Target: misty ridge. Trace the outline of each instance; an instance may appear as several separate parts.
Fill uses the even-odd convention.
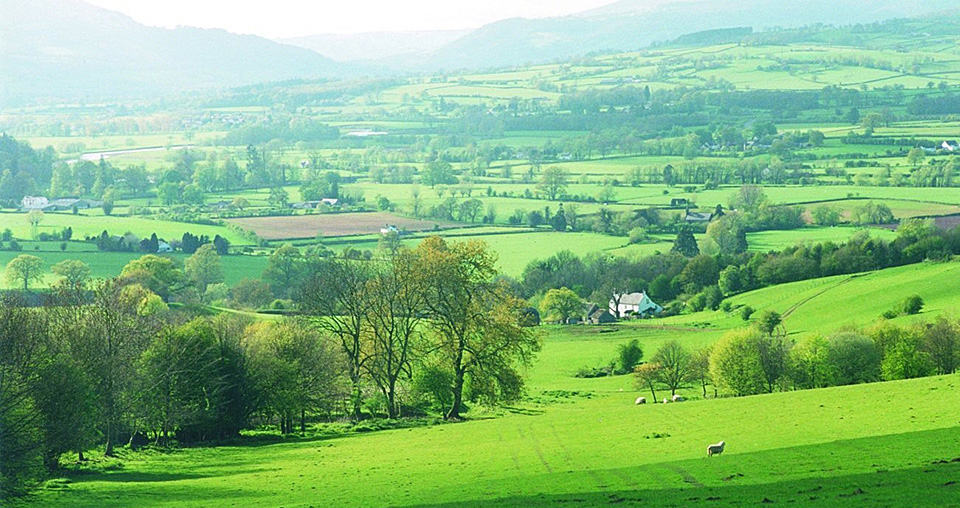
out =
[[[234,34],[223,30],[182,27],[168,29],[145,26],[120,13],[99,8],[78,0],[2,0],[0,28],[0,105],[8,106],[42,102],[95,102],[107,99],[142,98],[183,91],[222,88],[295,79],[342,79],[499,68],[556,61],[600,51],[635,50],[695,32],[735,27],[764,31],[818,24],[842,26],[948,11],[957,12],[960,0],[938,0],[914,4],[891,0],[812,0],[803,2],[702,0],[649,2],[641,0],[625,0],[573,15],[538,19],[509,18],[471,30],[365,33],[344,35],[322,34],[275,41],[256,36]]]

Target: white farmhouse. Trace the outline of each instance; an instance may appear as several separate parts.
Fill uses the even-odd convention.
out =
[[[21,203],[21,209],[26,210],[37,210],[42,209],[47,206],[49,202],[47,198],[42,196],[23,196]]]
[[[649,315],[658,314],[663,311],[662,307],[651,300],[645,292],[638,292],[627,294],[615,294],[609,303],[609,309],[610,313],[617,317],[621,318],[631,315],[635,315],[644,317]]]

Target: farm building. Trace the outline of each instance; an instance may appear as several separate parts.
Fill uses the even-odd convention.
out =
[[[602,324],[606,324],[616,322],[617,318],[608,310],[602,308],[595,304],[591,304],[587,307],[583,321],[585,323],[597,325]]]
[[[81,209],[87,209],[101,206],[102,202],[93,200],[74,198],[60,198],[50,201],[45,197],[41,196],[25,196],[21,202],[21,210],[28,210],[57,211],[66,211],[74,208]]]
[[[309,201],[299,202],[291,204],[291,208],[298,209],[316,209],[321,205],[325,205],[333,207],[339,205],[339,200],[335,198],[322,198],[324,199]]]
[[[46,197],[40,196],[24,196],[21,201],[21,210],[38,210],[48,205],[48,201]]]
[[[711,213],[694,212],[688,211],[686,215],[684,220],[689,223],[703,223],[710,222],[713,217]]]
[[[630,315],[635,315],[643,317],[658,314],[663,311],[662,307],[651,300],[645,292],[638,292],[634,293],[619,295],[614,295],[609,304],[609,312],[615,316],[620,317],[624,317]]]

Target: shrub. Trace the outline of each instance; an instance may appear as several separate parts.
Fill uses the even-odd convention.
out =
[[[905,315],[914,315],[920,313],[924,305],[924,301],[920,296],[916,295],[912,295],[904,300],[901,305],[901,312]]]
[[[632,372],[640,362],[643,356],[643,352],[638,340],[633,338],[629,343],[621,344],[618,348],[617,368],[616,371],[619,374],[626,374]]]
[[[873,340],[866,336],[850,332],[844,332],[832,336],[828,339],[829,345],[827,356],[828,362],[835,373],[834,384],[845,385],[876,381],[880,378],[881,354],[879,349]]]
[[[738,396],[758,394],[767,391],[765,376],[760,351],[761,342],[768,339],[758,330],[754,328],[735,330],[727,333],[717,342],[710,356],[710,374],[715,383],[722,391]]]
[[[749,321],[751,317],[755,311],[752,307],[748,306],[744,306],[740,312],[740,316],[743,321]]]

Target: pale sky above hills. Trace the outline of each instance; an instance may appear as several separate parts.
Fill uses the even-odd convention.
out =
[[[475,28],[494,21],[514,17],[546,17],[570,14],[609,4],[612,0],[317,0],[85,0],[92,4],[126,14],[143,24],[167,27],[185,25],[209,28],[222,28],[232,32],[254,34],[272,38],[281,38],[324,33],[350,33],[384,31],[413,31]]]

